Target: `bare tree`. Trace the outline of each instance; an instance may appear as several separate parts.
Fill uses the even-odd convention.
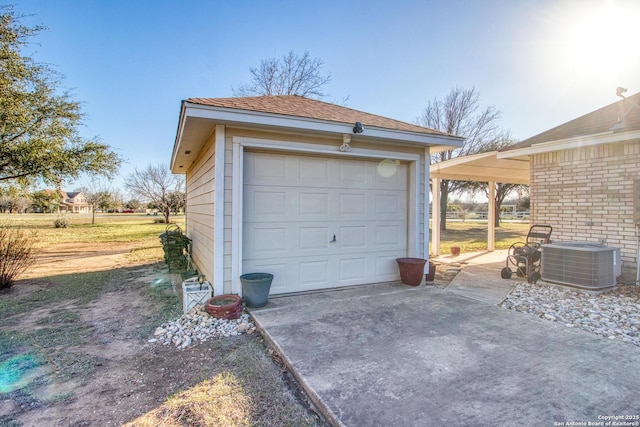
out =
[[[261,60],[260,66],[256,68],[250,68],[251,76],[251,82],[232,89],[234,96],[288,95],[297,95],[305,97],[320,99],[328,95],[322,91],[323,87],[331,81],[330,74],[324,75],[321,71],[324,61],[318,58],[311,58],[307,50],[301,56],[292,51],[280,58],[271,58]]]
[[[98,209],[102,209],[105,210],[110,204],[115,190],[111,189],[109,185],[99,180],[92,180],[90,187],[81,187],[76,190],[84,194],[87,204],[90,206],[92,214],[92,219],[91,224],[95,224],[95,214]]]
[[[423,113],[417,118],[417,122],[423,126],[465,138],[464,147],[433,154],[431,163],[444,161],[457,157],[481,152],[483,146],[490,145],[505,138],[505,132],[499,127],[498,122],[501,116],[501,112],[491,105],[483,109],[480,108],[479,95],[475,88],[467,89],[457,87],[452,89],[444,100],[434,99],[429,101]],[[441,180],[440,186],[441,196],[441,217],[440,226],[441,230],[446,230],[446,218],[448,198],[449,194],[461,189],[463,184],[459,181]]]
[[[175,202],[174,192],[182,192],[184,195],[185,181],[183,175],[173,175],[167,164],[160,164],[156,165],[148,165],[145,169],[141,170],[137,169],[125,179],[125,185],[131,194],[133,196],[154,204],[162,213],[167,223],[169,223],[169,218]]]
[[[32,198],[28,195],[19,195],[12,198],[12,210],[18,213],[26,213],[30,207],[32,203]]]

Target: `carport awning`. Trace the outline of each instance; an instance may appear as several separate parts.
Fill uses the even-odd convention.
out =
[[[434,164],[430,166],[430,177],[438,179],[506,183],[517,184],[529,184],[530,178],[529,158],[497,158],[498,151],[491,151],[467,156],[463,156],[442,162]]]
[[[432,186],[433,193],[431,238],[433,254],[438,255],[440,248],[440,180],[452,180],[485,182],[489,183],[489,200],[493,200],[495,196],[495,183],[518,184],[530,184],[530,164],[528,156],[507,158],[499,158],[497,150],[473,155],[459,157],[446,161],[430,165],[430,178],[436,180]],[[494,221],[496,213],[494,203],[488,203],[488,249],[491,251],[495,249],[495,232]]]

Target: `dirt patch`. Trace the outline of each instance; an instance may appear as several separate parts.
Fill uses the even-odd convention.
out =
[[[59,244],[48,248],[40,249],[37,253],[36,262],[21,278],[35,278],[63,274],[72,274],[81,272],[109,270],[131,264],[129,254],[140,244],[132,243],[112,242],[108,244],[98,243],[73,243]],[[30,287],[34,284],[30,283]]]
[[[280,384],[277,391],[269,391],[284,405],[289,413],[298,411],[306,425],[319,425],[320,421],[297,399],[280,367],[272,360],[259,335],[244,335],[205,342],[180,351],[174,347],[148,343],[155,329],[162,321],[163,300],[149,297],[151,290],[160,287],[170,293],[180,278],[169,273],[163,264],[136,265],[128,255],[137,245],[129,243],[115,243],[106,245],[86,244],[62,244],[40,252],[36,263],[27,276],[0,298],[30,301],[34,308],[25,312],[0,318],[3,333],[8,335],[27,333],[29,338],[9,352],[0,346],[0,357],[22,357],[28,354],[40,354],[39,365],[30,370],[29,385],[0,394],[0,425],[14,426],[51,425],[90,426],[114,426],[124,424],[157,409],[172,395],[198,386],[201,382],[221,374],[233,375],[246,391],[268,382],[245,373],[257,368],[238,369],[239,360],[247,354],[259,355],[253,365],[258,366],[261,373],[268,372],[270,381]],[[66,274],[93,279],[97,271],[105,271],[100,280],[106,280],[97,296],[89,301],[81,301],[71,298],[43,306],[37,304],[39,293],[54,292],[61,286],[59,278]],[[269,414],[267,405],[254,399],[249,407],[251,424],[264,425],[288,425],[292,418],[279,421]],[[45,355],[38,346],[42,341],[47,343]],[[272,424],[264,419],[276,419]]]
[[[439,263],[435,262],[436,270],[435,279],[433,283],[436,287],[445,288],[456,276],[462,269],[463,267],[458,265],[454,266],[444,263]]]

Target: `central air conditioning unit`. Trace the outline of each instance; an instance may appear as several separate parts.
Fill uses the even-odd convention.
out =
[[[588,290],[600,290],[616,286],[616,279],[621,273],[620,248],[612,248],[602,244],[589,242],[577,242],[569,241],[542,245],[541,253],[541,278],[545,281],[566,285]]]

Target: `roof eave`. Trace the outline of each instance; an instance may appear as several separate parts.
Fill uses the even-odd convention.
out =
[[[353,123],[343,123],[325,120],[245,110],[211,106],[204,106],[183,100],[183,114],[181,118],[181,126],[186,117],[211,119],[221,124],[230,124],[286,128],[303,131],[342,134],[353,134]],[[384,139],[407,143],[414,143],[428,145],[441,145],[451,147],[447,149],[462,147],[464,138],[435,133],[433,134],[377,127],[369,125],[365,129],[364,135],[368,137]]]
[[[539,154],[550,152],[591,146],[626,141],[631,140],[640,139],[640,130],[633,130],[626,132],[607,132],[599,134],[595,134],[550,141],[534,144],[530,146],[517,149],[512,149],[498,152],[497,158],[502,159]]]
[[[174,144],[170,165],[170,170],[174,173],[178,173],[174,169],[176,165],[177,155],[179,151],[180,141],[182,140],[182,136],[184,129],[186,117],[186,106],[185,108],[186,100],[181,102],[180,116],[176,133],[176,138]]]

